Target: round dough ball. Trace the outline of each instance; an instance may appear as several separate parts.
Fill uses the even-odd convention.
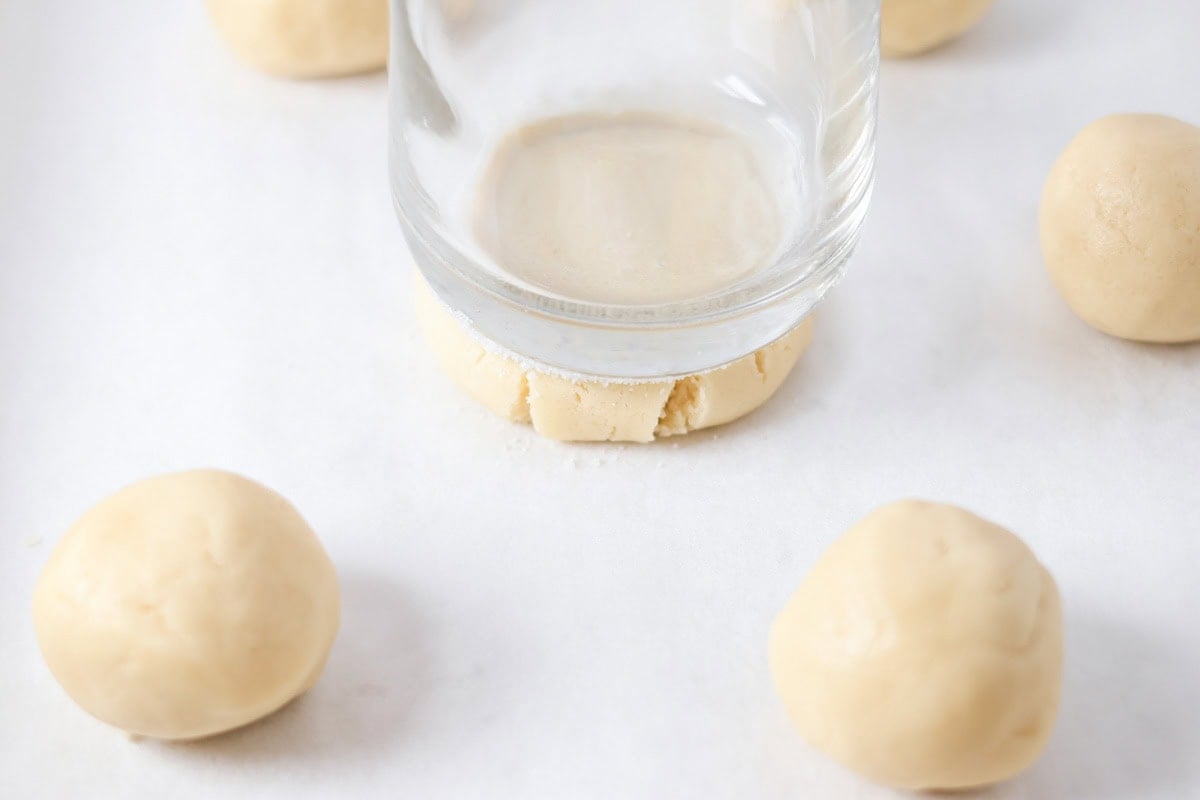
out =
[[[283,77],[302,78],[334,77],[378,70],[386,65],[389,45],[388,0],[207,0],[209,11],[218,29],[234,51],[244,60],[266,72]]]
[[[415,292],[416,318],[437,361],[450,378],[482,405],[510,421],[530,423],[541,436],[564,441],[614,441],[645,442],[724,424],[746,415],[766,402],[783,382],[812,339],[811,317],[780,339],[761,350],[719,369],[670,381],[612,383],[578,380],[537,371],[480,343],[464,323],[456,319],[419,277]]]
[[[1200,128],[1163,115],[1122,114],[1103,118],[1086,127],[1068,146],[1052,169],[1042,195],[1039,220],[1044,258],[1052,280],[1070,307],[1089,325],[1114,336],[1146,342],[1180,342],[1200,340]]]
[[[205,469],[155,477],[127,487],[97,504],[75,523],[55,549],[34,591],[33,618],[40,650],[56,679],[82,708],[103,721],[134,734],[165,739],[193,739],[236,728],[271,713],[309,689],[319,677],[338,629],[340,600],[335,569],[312,530],[283,496],[240,476]]]
[[[921,54],[960,36],[979,21],[992,5],[993,0],[883,0],[881,19],[881,53],[888,57],[905,57]]]
[[[1011,533],[964,510],[929,502],[903,501],[879,509],[846,532],[824,554],[774,622],[770,638],[770,664],[774,681],[794,725],[809,742],[846,766],[879,783],[907,789],[955,789],[992,783],[1013,776],[1031,764],[1044,748],[1057,713],[1063,654],[1061,606],[1055,583],[1027,546]]]

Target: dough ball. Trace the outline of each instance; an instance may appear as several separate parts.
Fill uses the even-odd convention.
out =
[[[963,34],[983,17],[994,0],[883,0],[881,20],[881,53],[888,57],[906,57],[924,53]]]
[[[455,23],[462,22],[469,18],[475,11],[476,0],[441,0],[442,9],[448,21]]]
[[[907,789],[954,789],[992,783],[1011,777],[1029,766],[1043,750],[1057,713],[1063,653],[1061,608],[1055,582],[1024,543],[1011,533],[964,510],[929,502],[903,501],[879,509],[846,532],[823,555],[774,622],[770,638],[770,664],[774,682],[795,727],[812,744],[846,766],[879,783]]]
[[[240,58],[266,72],[283,77],[318,78],[348,75],[381,69],[386,65],[389,43],[388,0],[207,0],[208,7],[217,28]]]
[[[33,614],[36,636],[50,671],[73,699],[94,717],[131,733],[165,739],[195,739],[239,727],[271,713],[309,689],[319,677],[338,628],[340,603],[335,569],[310,527],[283,497],[257,483],[230,473],[204,470],[165,475],[135,483],[100,502],[75,523],[55,549],[34,591]]]
[[[811,317],[775,343],[717,370],[672,381],[617,383],[575,380],[537,371],[484,347],[420,279],[415,291],[417,320],[437,360],[450,378],[482,405],[511,421],[531,423],[539,434],[562,441],[619,441],[644,442],[720,425],[742,417],[765,403],[778,389],[812,339]]]
[[[1103,118],[1086,127],[1068,146],[1052,169],[1042,195],[1039,220],[1043,253],[1050,276],[1069,306],[1088,324],[1111,335],[1145,342],[1180,342],[1200,340],[1200,128],[1166,116],[1123,113]]]

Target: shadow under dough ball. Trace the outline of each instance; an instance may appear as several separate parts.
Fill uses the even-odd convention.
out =
[[[1170,343],[1200,340],[1200,128],[1167,116],[1144,114],[1117,114],[1093,122],[1075,137],[1053,166],[1042,193],[1039,222],[1044,260],[1055,286],[1075,313],[1090,325],[1106,333],[1135,341]]]
[[[378,70],[386,65],[389,45],[388,0],[207,0],[208,9],[217,28],[233,50],[245,61],[270,74],[293,78],[321,78],[342,76]]]
[[[929,502],[903,501],[880,508],[858,523],[830,546],[774,621],[769,650],[772,676],[792,723],[810,743],[844,765],[876,782],[904,789],[958,789],[993,783],[1012,777],[1033,763],[1043,750],[1057,715],[1063,656],[1062,610],[1054,580],[1026,545],[1013,534],[962,509]]]
[[[929,51],[963,34],[980,20],[992,5],[993,0],[883,0],[881,16],[881,54],[886,57],[909,57]]]
[[[275,711],[313,686],[319,678],[339,627],[340,603],[336,571],[312,530],[284,497],[246,478],[210,469],[157,476],[128,486],[97,504],[75,523],[55,549],[36,586],[32,607],[37,642],[52,673],[71,697],[88,713],[129,733],[164,739],[194,739],[240,727]]]

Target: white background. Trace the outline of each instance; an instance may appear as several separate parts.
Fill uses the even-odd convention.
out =
[[[1066,602],[1068,659],[1060,725],[1042,762],[987,798],[1091,800],[1200,797],[1200,510],[1200,347],[1147,347],[1109,339],[1078,323],[1053,292],[1040,262],[1034,215],[1041,183],[1056,155],[1079,127],[1107,111],[1157,110],[1200,122],[1200,5],[1187,1],[1002,0],[980,29],[926,59],[883,65],[879,192],[849,276],[822,310],[814,345],[777,397],[753,417],[719,431],[655,446],[570,446],[543,441],[476,408],[441,377],[419,340],[409,313],[409,266],[387,194],[383,76],[308,85],[270,80],[236,63],[214,35],[200,2],[2,2],[0,17],[0,797],[11,798],[628,798],[891,798],[808,749],[789,729],[768,680],[764,653],[768,623],[825,544],[876,505],[910,495],[959,502],[1022,533],[1058,578]],[[76,709],[50,677],[37,652],[27,609],[33,585],[57,538],[90,503],[148,473],[205,465],[241,470],[290,496],[322,536],[343,578],[344,624],[324,678],[311,694],[262,724],[196,745],[135,744]]]

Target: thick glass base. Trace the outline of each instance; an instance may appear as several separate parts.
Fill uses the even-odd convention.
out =
[[[541,369],[587,378],[614,381],[656,380],[703,372],[741,358],[780,338],[803,320],[842,275],[857,236],[860,218],[845,228],[846,235],[828,249],[821,262],[804,271],[808,277],[765,296],[739,298],[735,292],[681,306],[649,307],[608,307],[597,313],[598,309],[500,285],[492,286],[466,278],[437,247],[419,234],[400,213],[401,224],[419,270],[440,299],[478,335],[517,358]]]

